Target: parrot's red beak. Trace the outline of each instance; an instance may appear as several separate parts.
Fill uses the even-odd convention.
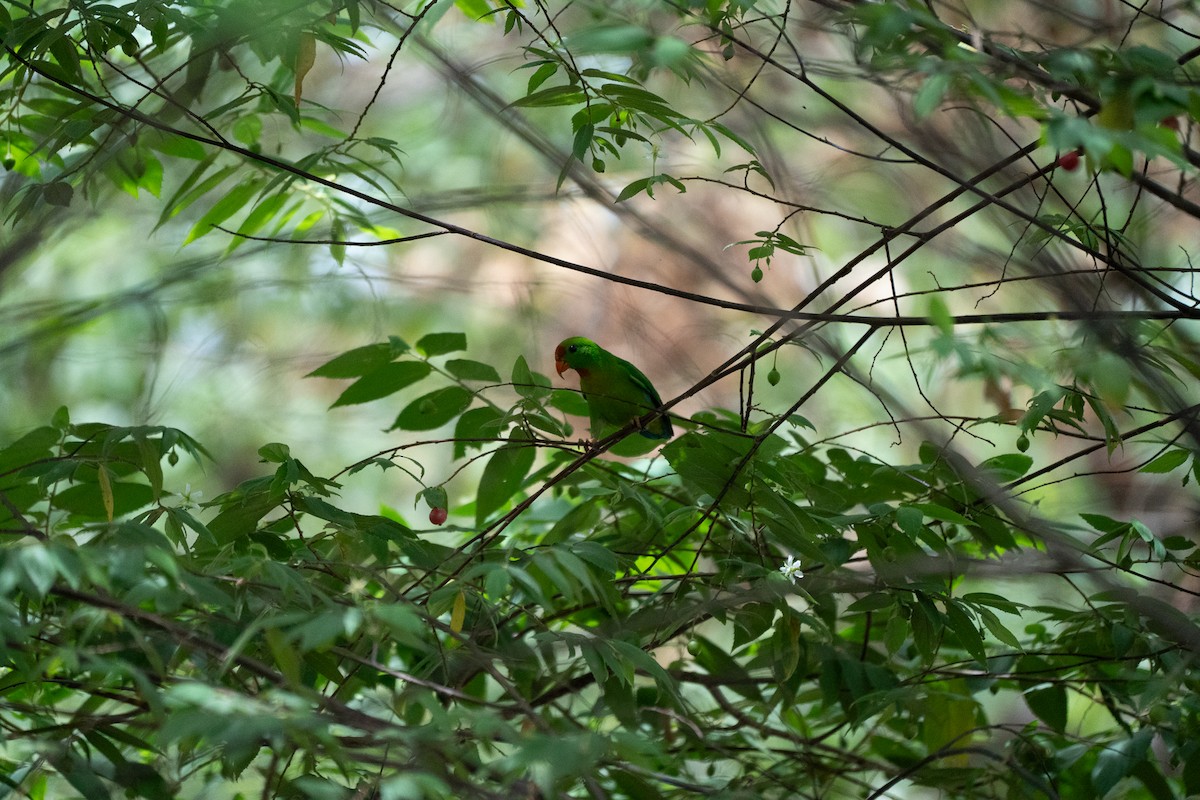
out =
[[[556,348],[555,355],[555,367],[557,372],[560,377],[568,370],[571,368],[564,359],[565,349],[560,345]]]

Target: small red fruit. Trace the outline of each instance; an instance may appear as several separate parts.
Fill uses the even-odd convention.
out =
[[[1078,151],[1070,151],[1061,155],[1057,162],[1059,167],[1067,171],[1074,171],[1079,165],[1080,159],[1080,155]]]
[[[447,509],[439,507],[435,507],[430,510],[429,516],[429,520],[433,525],[437,525],[439,526],[446,522],[448,515]]]

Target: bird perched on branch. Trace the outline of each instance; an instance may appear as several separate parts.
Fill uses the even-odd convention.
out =
[[[606,425],[620,427],[645,416],[663,405],[659,395],[649,380],[637,367],[602,348],[594,342],[584,337],[571,337],[561,342],[555,350],[555,368],[560,377],[569,369],[577,370],[580,380],[580,389],[589,407],[592,437],[599,438]],[[667,414],[663,413],[645,423],[640,429],[641,435],[653,439],[669,439],[674,434]]]

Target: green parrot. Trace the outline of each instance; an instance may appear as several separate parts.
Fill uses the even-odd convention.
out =
[[[569,369],[576,370],[580,378],[580,389],[589,406],[592,435],[598,439],[606,424],[621,427],[661,406],[662,401],[648,378],[634,365],[605,350],[594,342],[584,337],[571,337],[561,342],[555,350],[555,368],[560,377]],[[641,436],[653,439],[669,439],[674,434],[668,417],[664,414],[653,419],[640,429]]]

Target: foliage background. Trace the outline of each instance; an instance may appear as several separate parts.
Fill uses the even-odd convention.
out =
[[[439,797],[444,796],[1180,797],[1200,791],[1195,692],[1195,297],[1195,9],[1190,5],[662,2],[518,4],[303,2],[7,4],[1,11],[5,235],[0,274],[3,535],[0,706],[9,796]],[[580,400],[544,378],[558,340],[580,332],[640,364],[688,432],[643,460],[578,448]],[[476,413],[425,393],[457,385]],[[354,379],[372,402],[335,404]],[[450,506],[445,529],[424,522],[428,506]],[[778,571],[790,555],[806,574],[794,584]]]

